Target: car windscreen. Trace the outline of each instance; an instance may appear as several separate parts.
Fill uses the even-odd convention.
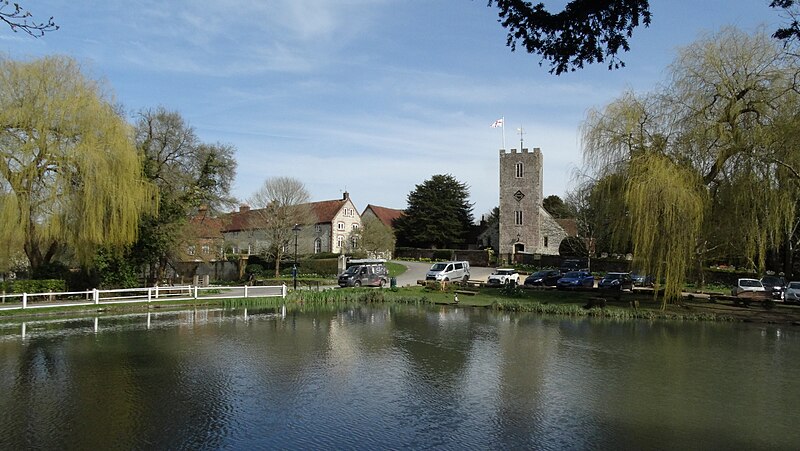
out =
[[[616,279],[621,279],[623,278],[623,274],[615,273],[610,273],[605,276],[605,279],[613,280]]]
[[[740,286],[747,287],[761,287],[763,286],[761,282],[757,280],[749,280],[745,279],[740,281]]]
[[[583,273],[576,271],[570,271],[572,272],[568,272],[562,277],[567,278],[578,278],[582,277]]]
[[[790,282],[788,286],[788,288],[795,289],[800,289],[800,282]]]
[[[548,275],[549,273],[549,271],[540,271],[533,273],[532,276],[538,278],[540,277],[544,277]]]
[[[783,281],[780,277],[772,276],[766,276],[761,279],[761,280],[763,284],[773,286],[778,286],[783,285]]]
[[[348,268],[347,268],[344,274],[352,275],[353,274],[357,273],[360,269],[362,267],[358,266],[352,266]]]
[[[432,271],[441,271],[445,269],[447,265],[448,264],[442,263],[435,263],[431,268]]]

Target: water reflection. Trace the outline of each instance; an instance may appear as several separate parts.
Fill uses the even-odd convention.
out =
[[[511,314],[462,308],[358,307],[328,311],[289,311],[285,308],[230,311],[202,309],[184,311],[1,323],[0,331],[0,403],[0,447],[5,448],[425,448],[518,449],[609,448],[792,448],[800,439],[796,426],[800,417],[794,404],[800,390],[794,380],[800,369],[800,348],[795,330],[780,327],[702,323],[618,322]]]

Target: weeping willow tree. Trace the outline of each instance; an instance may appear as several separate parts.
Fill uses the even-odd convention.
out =
[[[682,50],[671,68],[671,77],[660,89],[645,95],[625,94],[601,110],[592,110],[582,128],[585,161],[599,180],[615,176],[624,180],[623,189],[617,194],[626,211],[614,219],[615,236],[630,239],[636,267],[650,272],[664,281],[665,301],[677,299],[691,267],[697,267],[710,258],[741,258],[754,270],[764,271],[766,251],[780,246],[795,215],[794,206],[798,197],[797,154],[798,139],[788,139],[789,123],[797,125],[797,64],[763,33],[749,35],[734,29],[725,29]]]
[[[130,243],[135,239],[140,213],[153,208],[154,189],[142,179],[140,159],[133,142],[131,129],[102,93],[100,86],[82,74],[76,62],[66,57],[48,57],[27,62],[0,59],[0,215],[2,222],[0,241],[10,247],[2,255],[22,249],[34,271],[66,253],[84,263],[90,262],[98,245],[119,246]]]

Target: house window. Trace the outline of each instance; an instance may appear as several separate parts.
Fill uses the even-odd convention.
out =
[[[359,229],[359,225],[357,224],[352,224],[352,230],[354,230],[354,231]]]
[[[518,210],[519,211],[515,211],[515,225],[523,225],[523,212]]]
[[[211,250],[209,245],[203,245],[202,248],[202,253],[206,255],[211,253]]]
[[[321,224],[316,224],[315,227],[315,231],[318,233],[322,231],[322,228]]]
[[[523,163],[522,162],[518,162],[515,166],[516,178],[522,178],[524,173],[523,167]]]
[[[545,236],[543,238],[543,243],[544,247],[548,247],[548,238],[549,237]]]
[[[194,245],[187,247],[187,254],[191,256],[195,255],[195,252],[196,250]]]
[[[341,230],[341,231],[345,230],[345,226],[344,222],[338,222],[337,225],[337,230]]]
[[[321,253],[322,246],[322,242],[321,239],[317,238],[314,242],[314,253],[317,254]]]
[[[352,237],[351,240],[351,247],[353,250],[357,249],[357,239],[356,237]]]
[[[338,235],[337,238],[337,247],[340,251],[343,247],[344,238],[342,235]]]

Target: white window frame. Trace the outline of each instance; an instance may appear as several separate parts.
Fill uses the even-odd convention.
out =
[[[345,229],[345,223],[341,221],[340,220],[337,224],[337,230],[342,231],[346,230]]]
[[[516,178],[523,178],[524,174],[524,166],[522,162],[517,162],[515,166],[515,174]]]
[[[519,226],[523,225],[523,211],[519,210],[518,210],[516,211],[515,212],[515,225]]]

